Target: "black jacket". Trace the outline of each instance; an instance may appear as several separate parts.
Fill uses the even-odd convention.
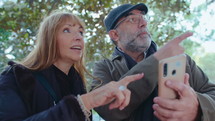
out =
[[[51,68],[41,71],[42,74],[45,75],[51,86],[56,93],[61,98],[58,104],[54,105],[53,100],[51,96],[48,91],[44,88],[38,80],[36,80],[31,71],[22,66],[17,64],[11,63],[11,65],[1,74],[0,79],[0,121],[19,121],[23,120],[28,121],[84,121],[85,119],[84,115],[74,95],[71,94],[66,96],[61,96],[61,90],[56,78],[56,74],[54,73],[53,68]],[[82,88],[80,94],[86,93],[82,82]]]

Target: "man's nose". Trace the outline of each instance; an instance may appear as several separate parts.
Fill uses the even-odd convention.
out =
[[[146,27],[147,26],[147,22],[146,18],[140,17],[139,26],[140,27]]]

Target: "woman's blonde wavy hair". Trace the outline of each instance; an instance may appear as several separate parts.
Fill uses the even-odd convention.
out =
[[[66,22],[68,21],[72,21],[74,24],[78,24],[81,25],[85,30],[85,25],[83,21],[77,16],[76,16],[69,12],[67,12],[55,10],[49,16],[45,17],[43,21],[41,23],[38,31],[36,44],[35,48],[31,51],[29,55],[20,62],[23,65],[27,68],[33,70],[40,70],[45,69],[51,66],[58,58],[60,54],[57,44],[57,32],[62,25]],[[84,81],[85,87],[86,85],[86,80],[84,74],[85,72],[88,73],[85,67],[84,58],[84,54],[83,54],[80,60],[74,64],[75,69],[78,71],[81,77]]]

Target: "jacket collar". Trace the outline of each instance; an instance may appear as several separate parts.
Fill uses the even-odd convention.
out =
[[[155,42],[153,41],[152,41],[150,46],[146,53],[144,54],[146,54],[146,58],[151,55],[157,51],[157,46]],[[122,53],[124,53],[117,48],[119,47],[115,47],[114,51],[112,55],[111,61],[114,61],[116,59],[120,59],[124,56],[121,54],[120,55],[120,51]]]
[[[119,47],[115,47],[114,51],[112,55],[111,61],[114,61],[116,59],[121,59],[123,55],[118,51],[121,51],[117,48]]]
[[[117,55],[121,57],[125,58],[126,64],[128,68],[129,69],[130,69],[138,63],[134,60],[133,59],[133,58],[128,55],[120,50],[117,46],[116,48],[115,46],[114,55],[118,56]],[[116,58],[115,57],[115,59],[116,59]]]

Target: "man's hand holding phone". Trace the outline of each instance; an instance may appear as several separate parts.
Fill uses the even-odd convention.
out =
[[[163,121],[169,120],[180,121],[193,121],[198,119],[198,113],[201,113],[201,109],[199,108],[199,104],[196,93],[189,84],[189,75],[185,73],[184,75],[180,76],[179,75],[180,79],[178,78],[174,79],[172,76],[169,81],[168,76],[164,77],[168,80],[162,79],[166,82],[158,85],[163,85],[163,88],[162,86],[158,87],[161,88],[159,94],[160,95],[165,94],[163,95],[168,97],[166,97],[158,96],[153,99],[154,103],[153,105],[154,115],[159,119]],[[175,38],[162,47],[159,51],[154,54],[155,58],[160,61],[161,60],[171,57],[182,54],[184,53],[184,48],[179,45],[181,41],[182,41],[193,34],[189,32],[187,32]],[[177,93],[173,93],[173,97],[167,94],[172,92],[167,91],[167,93],[163,93],[167,90],[165,89],[170,90]],[[169,71],[174,75],[175,71]],[[161,67],[164,69],[165,67],[166,66]],[[173,61],[168,61],[171,62],[175,62]],[[182,70],[184,69],[180,69],[178,70]],[[173,67],[175,66],[170,66]]]
[[[166,86],[166,84],[165,84],[167,80],[170,80],[179,82],[184,83],[185,68],[186,64],[186,56],[185,54],[182,54],[178,55],[164,59],[160,60],[159,63],[159,67],[158,88],[158,96],[171,99],[174,99],[178,97],[178,95],[176,91]]]

